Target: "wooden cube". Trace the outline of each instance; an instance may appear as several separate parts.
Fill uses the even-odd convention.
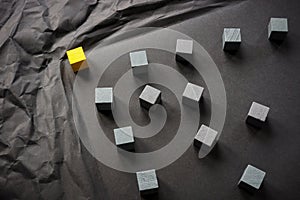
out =
[[[203,146],[204,148],[208,148],[212,147],[212,146],[216,141],[218,133],[213,129],[205,125],[201,125],[201,126],[196,135],[194,139],[194,146],[198,147],[199,148]]]
[[[240,28],[224,28],[223,34],[222,37],[223,50],[226,51],[237,51],[239,49],[241,42],[241,33]]]
[[[254,102],[253,101],[249,111],[246,119],[246,123],[247,123],[258,128],[261,128],[265,122],[267,118],[268,113],[270,109],[270,108],[261,104]]]
[[[248,165],[244,171],[242,176],[239,181],[238,186],[241,188],[245,189],[250,192],[253,192],[259,189],[260,189],[261,186],[263,182],[266,172],[263,171],[251,165]]]
[[[190,83],[189,82],[186,86],[182,96],[182,102],[187,105],[190,106],[194,107],[198,107],[199,105],[200,100],[201,100],[204,89],[203,87]]]
[[[146,74],[148,70],[148,61],[146,51],[138,51],[136,52],[131,52],[130,55],[130,60],[133,74],[136,75],[142,74]]]
[[[87,68],[88,66],[87,67],[86,57],[82,47],[77,47],[79,48],[72,49],[67,51],[67,56],[70,64],[74,72],[76,72],[83,69]]]
[[[149,109],[152,105],[157,104],[161,102],[161,91],[155,88],[148,85],[146,85],[141,94],[139,97],[140,105],[146,109]]]
[[[105,87],[101,88],[95,88],[95,103],[99,111],[111,111],[113,104],[113,88],[109,87]]]
[[[176,45],[176,51],[175,53],[176,57],[176,61],[185,63],[186,62],[192,57],[193,51],[193,40],[190,40],[178,39]]]
[[[141,195],[146,195],[156,193],[159,187],[158,182],[158,181],[155,170],[153,169],[151,170],[136,172],[137,179],[139,191],[140,191]]]
[[[275,40],[279,41],[283,40],[286,36],[288,32],[288,22],[287,18],[271,18],[269,23],[268,26],[268,38],[271,40]]]
[[[131,126],[127,126],[129,127],[125,127],[114,129],[114,134],[115,142],[116,146],[117,146],[125,150],[132,151],[130,150],[134,150],[134,138],[133,131]]]

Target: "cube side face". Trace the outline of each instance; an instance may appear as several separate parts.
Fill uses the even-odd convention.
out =
[[[284,40],[286,38],[287,34],[287,32],[281,32],[275,31],[271,31],[269,34],[269,40],[280,41]]]
[[[196,138],[194,138],[193,143],[195,147],[200,148],[201,148],[202,144],[202,142],[201,142]]]
[[[88,65],[87,60],[83,60],[85,61],[82,61],[72,64],[71,65],[73,72],[77,72],[84,69],[88,68]]]
[[[184,55],[182,54],[187,54],[191,55],[193,52],[193,41],[191,40],[177,39],[176,48],[176,54],[177,54],[181,55],[180,54]]]
[[[208,132],[206,135],[204,143],[209,147],[211,147],[216,141],[216,137],[217,139],[218,132],[211,128],[210,129],[209,127]]]
[[[285,18],[272,18],[270,19],[271,31],[285,32],[288,32],[288,20]]]
[[[159,187],[157,178],[155,170],[150,170],[146,171],[138,172],[136,173],[138,185],[139,190],[142,195],[151,194],[155,192],[156,192]]]
[[[195,108],[199,107],[200,103],[199,105],[199,102],[192,99],[188,97],[184,96],[182,96],[182,102],[183,104],[193,108]]]
[[[188,63],[188,59],[185,58],[184,55],[179,54],[181,53],[176,53],[175,55],[175,59],[176,61],[181,63],[184,64],[188,64],[189,62]]]
[[[148,110],[151,109],[149,108],[155,104],[152,104],[140,98],[139,99],[140,105],[144,108]]]
[[[130,127],[125,127],[114,129],[114,132],[115,142],[117,146],[124,146],[128,145],[130,146],[134,143],[134,139],[132,127],[128,126]]]
[[[224,42],[223,46],[223,50],[226,51],[237,51],[240,47],[241,42]]]
[[[134,151],[135,149],[134,142],[130,142],[132,143],[121,144],[116,146],[124,150],[129,151]]]
[[[131,66],[133,67],[142,66],[146,66],[148,65],[148,61],[146,51],[137,51],[135,52],[131,52],[130,54],[130,58]]]
[[[175,57],[176,62],[178,62],[184,65],[189,66],[191,65],[190,60],[194,59],[193,58],[193,56],[194,55],[190,54],[177,53],[176,52]]]
[[[250,191],[257,190],[261,187],[262,184],[266,173],[263,171],[251,165],[248,165],[244,171],[242,176],[238,184],[241,187],[246,189]]]
[[[108,88],[95,88],[95,102],[98,103],[112,103],[113,101],[113,90],[114,89],[106,87]]]
[[[240,28],[224,28],[223,37],[226,43],[227,42],[241,42],[241,37]]]
[[[271,21],[270,19],[268,26],[268,38],[271,39],[272,29],[271,25],[272,27],[271,22]]]
[[[257,189],[248,184],[243,181],[240,180],[238,184],[238,187],[247,191],[251,193],[254,193]]]
[[[132,66],[132,69],[133,75],[137,75],[146,74],[148,71],[148,65],[142,65],[138,66]]]
[[[111,111],[113,107],[113,104],[111,103],[96,103],[97,110],[100,111]]]
[[[262,128],[264,123],[264,122],[261,121],[248,115],[246,119],[246,123],[257,128]]]

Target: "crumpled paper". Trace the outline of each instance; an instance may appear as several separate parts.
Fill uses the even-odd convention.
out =
[[[115,1],[109,0],[98,1],[94,0],[0,0],[0,7],[0,121],[0,199],[6,200],[11,199],[106,199],[104,190],[101,186],[101,171],[95,170],[98,163],[88,154],[77,135],[73,122],[71,109],[72,101],[72,85],[75,75],[67,61],[65,51],[82,45],[86,51],[94,44],[114,33],[126,29],[149,26],[165,27],[211,11],[216,8],[225,6],[234,1],[216,0],[120,0]]]

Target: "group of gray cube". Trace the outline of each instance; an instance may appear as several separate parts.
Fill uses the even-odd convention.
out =
[[[239,181],[238,186],[251,192],[260,189],[264,179],[266,172],[251,165],[248,165],[244,171]],[[266,121],[270,108],[266,106],[256,102],[252,102],[252,103],[246,118],[246,123],[255,127],[261,128]],[[269,40],[282,41],[286,36],[288,32],[288,20],[285,18],[271,18],[268,27],[268,36]],[[223,49],[225,51],[235,51],[239,49],[241,42],[241,30],[238,28],[224,28],[222,39]],[[209,147],[213,144],[213,140],[216,136],[216,131],[206,126],[202,125],[196,136],[194,140],[194,144],[199,147],[199,145],[204,145]]]
[[[238,187],[248,190],[249,192],[253,192],[261,188],[266,172],[251,165],[247,165],[238,183]],[[257,128],[261,128],[266,121],[270,108],[266,106],[256,102],[252,102],[252,103],[246,118],[246,123],[253,126]],[[278,41],[282,41],[286,36],[288,32],[288,20],[285,18],[271,18],[268,27],[268,36],[269,40]],[[241,32],[239,28],[225,28],[222,36],[223,48],[224,51],[234,51],[238,50],[241,43]],[[200,129],[195,138],[194,143],[197,147],[202,144],[210,146],[212,143],[212,139],[215,134],[215,132],[208,127],[202,125]],[[210,135],[208,141],[204,140],[206,135]]]
[[[263,182],[266,172],[263,171],[251,165],[248,165],[244,171],[240,180],[238,184],[239,187],[248,190],[249,192],[253,192],[256,190],[260,189],[261,186]],[[270,108],[266,106],[256,102],[252,102],[252,103],[246,118],[246,123],[251,125],[257,128],[262,128],[263,124],[266,122],[268,113],[269,113]]]
[[[266,173],[260,169],[259,169],[252,165],[247,165],[238,183],[238,186],[252,193],[257,190],[260,189],[263,183]],[[136,172],[137,181],[139,190],[141,195],[146,195],[153,194],[157,192],[159,187],[158,180],[155,169],[151,169],[151,170]]]
[[[138,185],[139,190],[142,195],[152,194],[156,192],[158,188],[158,182],[155,170],[153,168],[152,170],[142,171],[136,173]],[[123,127],[114,129],[114,134],[115,142],[116,146],[125,150],[130,151],[134,150],[134,135],[133,130],[131,126],[126,126],[128,127]],[[113,88],[109,87],[101,87],[99,88],[95,88],[95,102],[96,106],[99,111],[110,111],[113,107],[114,100],[113,93]],[[198,85],[191,83],[187,83],[182,95],[182,103],[188,106],[194,107],[198,106],[203,94],[204,88]],[[148,110],[154,105],[161,103],[161,96],[162,92],[160,90],[149,85],[146,85],[139,96],[139,102],[142,107]],[[138,76],[147,73],[148,69],[148,64],[147,54],[145,50],[140,51],[136,51],[129,54],[132,72],[134,76]],[[178,39],[176,44],[176,48],[175,57],[177,61],[182,62],[186,62],[193,53],[193,41],[191,40]],[[206,144],[209,144],[215,138],[210,138],[210,131],[208,136],[203,136],[206,138],[202,141]]]
[[[271,18],[268,25],[268,36],[269,40],[278,41],[283,41],[286,36],[288,32],[288,22],[287,18]],[[224,28],[222,39],[223,50],[226,51],[237,51],[239,48],[242,40],[241,37],[241,32],[240,28]]]
[[[238,183],[239,187],[252,191],[256,190],[260,188],[266,173],[263,171],[251,165],[248,165]],[[159,188],[158,181],[155,170],[153,168],[152,170],[142,171],[136,173],[139,190],[142,195],[147,194],[153,194]],[[218,132],[210,127],[203,124],[194,137],[194,146],[204,148],[211,148],[217,141]],[[261,128],[266,120],[270,108],[256,102],[253,102],[247,115],[246,123],[256,127]],[[134,150],[134,134],[131,126],[128,126],[114,129],[114,136],[116,146],[129,151]],[[195,107],[199,106],[205,88],[192,83],[187,83],[187,84],[182,95],[182,103],[188,106]],[[95,103],[99,111],[110,111],[113,107],[114,100],[112,87],[104,87],[100,88],[95,88]],[[228,51],[237,51],[241,43],[241,32],[239,28],[224,28],[224,30],[222,38],[223,50]],[[148,69],[148,61],[146,51],[142,50],[129,53],[132,72],[134,76],[147,73]],[[268,36],[270,40],[283,40],[288,31],[287,19],[283,18],[271,18],[268,27]],[[161,103],[161,96],[162,92],[160,90],[149,85],[146,85],[140,95],[139,100],[141,106],[146,109],[149,110],[153,105]],[[177,39],[175,57],[178,62],[187,62],[193,53],[193,40]]]

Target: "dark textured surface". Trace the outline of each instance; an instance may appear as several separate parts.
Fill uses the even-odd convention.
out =
[[[217,65],[221,73],[227,93],[227,115],[223,132],[218,144],[210,155],[199,161],[196,151],[192,145],[182,157],[167,167],[157,171],[160,188],[157,196],[152,198],[168,199],[299,199],[300,171],[300,77],[300,4],[298,0],[273,0],[223,1],[219,0],[179,1],[158,0],[150,1],[121,1],[65,0],[57,2],[53,1],[10,1],[0,0],[0,112],[0,199],[140,199],[135,174],[122,173],[106,167],[92,157],[80,142],[74,127],[70,108],[74,75],[66,60],[65,51],[82,44],[85,50],[91,50],[92,46],[105,37],[122,29],[144,26],[169,26],[190,36],[206,48]],[[239,189],[237,183],[248,162],[267,172],[262,190],[252,195]],[[253,129],[245,124],[245,118],[252,101],[260,102],[270,107],[267,124],[261,130]],[[286,39],[280,44],[269,42],[267,34],[267,27],[270,17],[287,17],[289,21],[289,32]],[[234,54],[224,53],[222,49],[222,33],[224,27],[241,27],[242,43],[238,52]],[[153,138],[149,138],[147,152],[160,147],[173,138],[172,132],[172,121],[167,121],[165,135],[159,134]],[[114,127],[110,116],[98,116],[108,135]],[[134,118],[142,117],[141,124],[146,122],[147,116],[133,104],[131,113]],[[190,69],[181,69],[183,74],[199,83],[205,85],[198,75],[192,74]],[[161,57],[153,51],[152,56],[167,64],[170,56]],[[167,109],[171,110],[179,103],[174,100]],[[174,98],[171,92],[166,92],[167,97]],[[209,109],[209,102],[204,101],[205,107]],[[111,81],[120,75],[117,71]],[[174,121],[178,121],[174,111]],[[204,93],[205,100],[209,93]]]

